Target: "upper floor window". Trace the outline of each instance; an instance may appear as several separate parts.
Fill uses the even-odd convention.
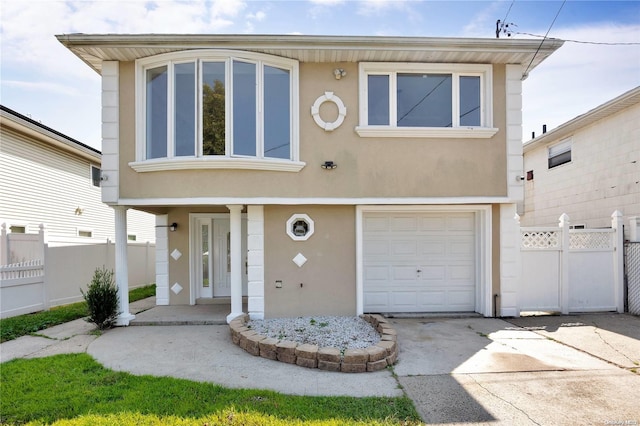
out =
[[[484,65],[393,63],[362,63],[360,67],[360,124],[356,130],[361,136],[426,137],[430,136],[447,137],[492,137],[498,130],[492,128],[492,69],[491,65]]]
[[[101,169],[95,166],[91,165],[91,173],[92,185],[96,187],[100,187],[101,185]]]
[[[571,162],[571,151],[572,143],[571,139],[566,139],[555,145],[549,147],[548,152],[548,168],[550,169],[566,163]]]
[[[137,159],[131,166],[138,171],[156,170],[166,168],[247,168],[297,171],[305,165],[298,161],[298,66],[296,61],[264,55],[235,52],[211,51],[189,51],[176,54],[169,54],[138,61],[137,86],[138,90]]]

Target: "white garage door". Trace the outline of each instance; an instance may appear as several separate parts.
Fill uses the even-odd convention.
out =
[[[475,212],[447,213],[414,213],[364,212],[363,217],[363,278],[364,312],[466,312],[475,310],[476,280],[476,237]]]

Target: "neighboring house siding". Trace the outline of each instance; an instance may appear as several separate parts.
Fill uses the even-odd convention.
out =
[[[544,226],[557,224],[559,216],[563,213],[568,213],[572,225],[584,225],[589,228],[610,227],[613,210],[620,210],[624,215],[626,224],[629,216],[640,215],[640,103],[577,130],[568,136],[563,136],[525,153],[524,160],[525,172],[533,170],[534,179],[525,181],[525,200],[521,220],[522,226]],[[571,139],[571,161],[550,169],[547,164],[548,156],[548,147],[567,139]]]
[[[78,230],[91,231],[92,237],[101,239],[114,238],[114,214],[112,209],[100,201],[100,187],[93,186],[91,178],[91,165],[100,167],[99,158],[93,162],[43,143],[3,126],[0,155],[0,219],[10,225],[26,226],[26,233],[37,233],[39,224],[44,223],[48,237],[77,237]],[[129,214],[129,234],[135,234],[138,242],[155,240],[153,216],[132,210]],[[78,208],[82,209],[82,214],[75,214]]]

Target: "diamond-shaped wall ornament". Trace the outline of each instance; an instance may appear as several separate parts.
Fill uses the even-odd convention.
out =
[[[177,261],[182,255],[182,254],[178,249],[174,249],[171,254],[171,257],[175,260]]]
[[[171,289],[176,295],[180,293],[183,289],[183,288],[179,283],[175,283],[171,288]]]
[[[303,254],[299,253],[291,260],[299,267],[302,267],[307,261],[307,259]]]

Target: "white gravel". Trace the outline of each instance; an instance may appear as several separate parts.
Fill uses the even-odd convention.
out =
[[[335,347],[341,350],[364,348],[374,345],[380,341],[380,336],[374,328],[367,322],[359,317],[325,316],[310,317],[283,318],[248,321],[247,326],[262,335],[280,340],[288,340],[303,344],[315,344],[321,347]]]

